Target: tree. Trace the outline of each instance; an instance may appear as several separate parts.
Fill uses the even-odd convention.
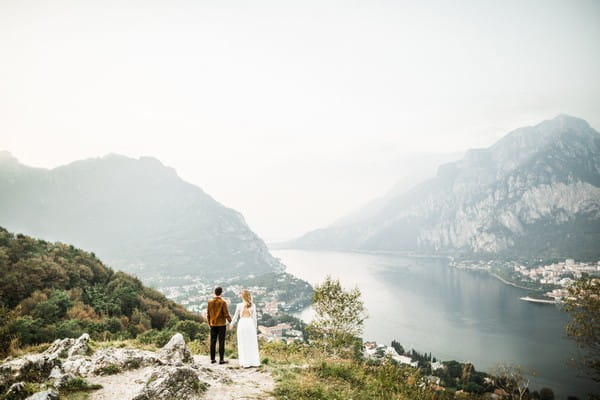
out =
[[[174,328],[175,332],[180,332],[184,334],[191,340],[195,340],[197,339],[201,341],[205,339],[208,335],[209,331],[208,325],[204,323],[200,323],[193,321],[188,320],[186,321],[178,321]]]
[[[403,347],[398,341],[392,339],[391,346],[398,354],[403,355],[405,351]]]
[[[540,400],[555,400],[555,396],[553,391],[552,390],[552,389],[544,387],[540,391]]]
[[[521,400],[523,399],[528,390],[530,379],[525,376],[525,372],[521,366],[513,364],[499,364],[493,369],[492,374],[496,376],[496,385],[504,390],[513,398]]]
[[[339,356],[342,352],[353,347],[357,339],[362,333],[364,320],[367,318],[360,290],[356,288],[349,290],[344,290],[339,281],[328,276],[323,283],[316,287],[313,296],[313,308],[316,314],[315,319],[310,323],[308,328],[311,339],[322,346],[325,353],[331,354],[335,357]]]
[[[585,276],[573,284],[569,289],[569,294],[565,299],[564,310],[571,314],[571,320],[566,327],[566,332],[569,337],[574,340],[579,347],[587,350],[582,360],[578,361],[579,366],[583,367],[591,376],[595,381],[600,382],[600,279],[592,279],[587,276]]]

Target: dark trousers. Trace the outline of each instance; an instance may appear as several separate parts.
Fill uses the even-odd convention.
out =
[[[210,326],[210,356],[211,360],[215,360],[216,346],[217,338],[219,342],[219,353],[220,361],[224,360],[225,343],[226,331],[226,326]]]

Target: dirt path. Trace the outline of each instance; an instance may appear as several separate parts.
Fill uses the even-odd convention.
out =
[[[243,369],[238,367],[237,360],[229,360],[229,364],[222,365],[210,364],[208,356],[195,356],[194,360],[196,364],[201,366],[213,380],[208,382],[211,384],[204,396],[204,399],[250,400],[251,399],[272,400],[275,398],[270,395],[274,388],[274,381],[271,375],[267,372],[261,369],[253,368]]]
[[[210,385],[207,391],[203,394],[202,398],[208,400],[214,399],[229,400],[275,400],[270,394],[274,388],[274,381],[271,374],[261,369],[254,368],[244,369],[238,367],[237,360],[229,360],[229,364],[222,365],[212,364],[207,356],[194,356],[194,364],[197,368],[200,379]],[[87,382],[101,384],[103,388],[90,394],[90,400],[130,400],[140,391],[152,372],[153,367],[145,367],[113,375],[88,377]]]
[[[91,392],[90,397],[91,400],[115,400],[119,399],[126,400],[132,399],[142,388],[148,379],[153,369],[152,367],[146,367],[133,370],[129,370],[119,374],[103,376],[96,376],[87,378],[88,383],[100,384],[104,387],[97,391]]]

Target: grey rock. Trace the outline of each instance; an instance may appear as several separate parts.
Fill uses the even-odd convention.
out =
[[[38,392],[26,398],[26,400],[58,400],[59,396],[57,392],[53,390],[45,390],[47,391]]]
[[[90,338],[89,334],[85,333],[75,340],[75,341],[71,347],[68,351],[68,357],[70,358],[77,355],[85,356],[89,349],[89,344]]]
[[[94,366],[90,359],[82,356],[76,356],[62,362],[61,368],[63,373],[71,373],[76,375],[85,376],[89,374],[94,370]]]
[[[15,400],[24,399],[26,396],[25,387],[25,383],[23,382],[18,382],[13,384],[12,384],[7,391],[4,398],[7,400]]]
[[[97,374],[104,368],[111,366],[114,366],[121,370],[135,369],[144,366],[155,365],[159,365],[163,364],[154,352],[144,350],[134,349],[112,348],[113,347],[99,350],[92,356],[89,367],[91,371]]]
[[[59,366],[55,366],[51,371],[49,377],[51,379],[57,379],[61,377],[63,375]]]
[[[58,358],[70,358],[76,355],[86,355],[89,349],[89,342],[90,338],[88,333],[84,333],[78,339],[67,338],[55,340],[52,344],[43,354]]]
[[[161,350],[159,354],[159,357],[162,362],[166,364],[183,365],[183,363],[189,363],[193,361],[191,353],[187,347],[184,339],[182,334],[178,333],[172,337],[169,341]]]
[[[52,370],[59,362],[55,355],[42,353],[43,354],[34,354],[7,361],[0,365],[0,390],[3,386],[5,388],[13,383],[21,381],[32,382],[40,382],[46,379]]]
[[[206,390],[206,385],[199,380],[196,371],[189,367],[162,366],[154,371],[148,380],[144,388],[132,400],[163,400],[171,399],[192,400],[199,399],[200,394]]]
[[[68,385],[72,380],[76,379],[76,376],[70,373],[66,373],[61,375],[57,378],[56,379],[53,386],[57,389],[60,389]]]

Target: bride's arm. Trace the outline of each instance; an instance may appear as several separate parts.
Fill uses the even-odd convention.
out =
[[[239,317],[240,313],[240,309],[239,304],[236,306],[236,310],[232,319],[230,323],[230,327],[232,327],[234,326],[236,322]]]
[[[256,306],[254,303],[252,309],[251,314],[254,321],[255,329],[257,329],[257,315]]]

